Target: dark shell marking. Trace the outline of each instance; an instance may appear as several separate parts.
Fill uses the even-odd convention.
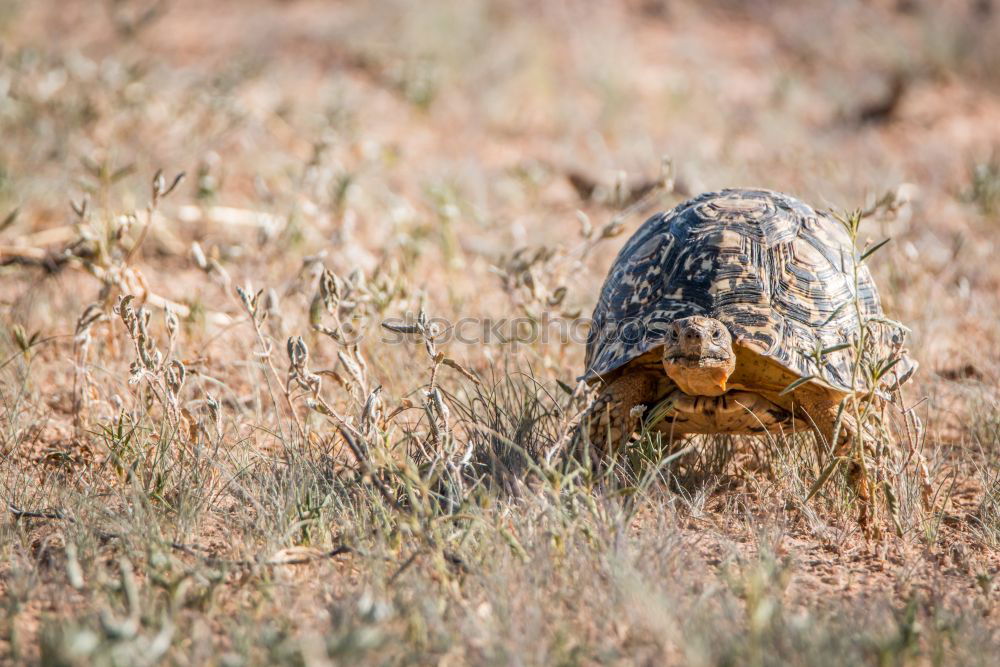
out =
[[[801,377],[817,371],[802,353],[843,343],[860,326],[853,303],[855,252],[847,232],[839,222],[784,194],[763,190],[728,189],[701,195],[647,220],[622,248],[608,275],[595,308],[587,344],[585,380],[596,379],[615,371],[663,342],[667,328],[676,318],[704,314],[720,320],[729,327],[735,342],[769,358]],[[821,376],[832,388],[850,392],[852,353],[849,349],[827,354]],[[858,297],[864,317],[883,316],[876,288],[868,271],[862,264],[858,271]]]

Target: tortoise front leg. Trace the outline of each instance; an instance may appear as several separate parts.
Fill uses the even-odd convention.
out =
[[[834,443],[834,433],[840,408],[840,403],[826,397],[812,397],[807,396],[799,398],[802,409],[807,415],[820,435],[833,447],[833,457],[849,457],[848,480],[860,500],[859,522],[865,531],[869,529],[872,494],[868,475],[864,474],[862,457],[873,450],[872,443],[868,442],[862,429],[859,428],[854,418],[846,409],[840,419],[840,425],[836,443]],[[855,444],[860,444],[859,452],[855,453]]]
[[[590,449],[586,452],[587,443],[578,443],[578,454],[598,464],[609,454],[615,454],[626,444],[640,425],[643,410],[637,408],[646,407],[655,399],[659,378],[654,374],[633,373],[625,375],[615,380],[604,388],[583,419],[580,430],[581,435],[586,434]]]

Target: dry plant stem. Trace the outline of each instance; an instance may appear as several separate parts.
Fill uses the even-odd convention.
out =
[[[930,513],[933,509],[933,486],[927,460],[923,450],[923,435],[921,422],[916,413],[916,408],[926,401],[926,397],[921,399],[914,404],[902,410],[904,421],[906,439],[908,447],[907,455],[901,464],[905,467],[914,462],[920,476],[921,498],[924,511]],[[901,406],[905,403],[900,387],[897,385],[894,389],[896,401]]]
[[[354,437],[345,426],[345,423],[338,424],[338,429],[344,438],[357,461],[366,471],[367,475],[376,487],[383,498],[392,508],[398,511],[402,510],[395,497],[384,484],[379,477],[377,472],[369,459],[361,449]]]
[[[862,400],[856,391],[848,396],[834,427],[834,446],[836,444],[845,414],[849,412],[853,419],[855,436],[851,440],[850,460],[858,469],[858,473],[851,473],[859,479],[854,482],[859,492],[860,508],[860,520],[866,536],[870,536],[869,513],[875,510],[872,492],[880,486],[869,468],[867,456],[869,449],[868,439],[874,437],[865,425],[876,409],[880,379],[873,370],[867,369],[872,373],[870,378],[866,372],[864,385],[866,390]],[[873,335],[870,329],[874,322],[865,317],[859,298],[854,298],[852,303],[858,325],[857,336],[847,343],[854,349],[854,362],[851,368],[851,386],[858,387],[865,360],[865,352],[869,347],[869,337]],[[859,225],[864,218],[875,214],[880,207],[891,205],[894,200],[887,195],[867,209],[861,209],[845,214],[835,214],[850,236],[853,247],[857,249]],[[860,293],[860,270],[864,259],[888,243],[886,239],[858,256],[851,258],[853,289],[855,295]],[[892,491],[885,487],[882,494],[886,496],[886,505],[898,533],[899,524],[895,502],[891,496]],[[909,420],[907,416],[907,438],[912,442]],[[926,465],[920,468],[926,482]],[[901,401],[898,386],[896,386],[897,399]],[[834,455],[841,456],[846,452],[835,451]]]
[[[261,348],[258,356],[264,358],[275,382],[280,388],[289,413],[295,424],[300,436],[305,440],[306,436],[305,428],[295,410],[291,395],[290,387],[283,381],[274,364],[273,353],[273,347],[267,340],[262,330],[255,312],[250,311],[246,304],[242,304],[248,315]]]
[[[334,410],[318,393],[314,393],[313,397],[319,412],[335,420],[339,431],[344,439],[357,462],[389,505],[398,511],[402,510],[395,497],[384,484],[379,477],[378,472],[367,454],[363,451],[358,442],[359,438],[363,440],[363,435]]]
[[[631,216],[648,208],[655,199],[663,194],[668,194],[674,191],[673,167],[669,160],[664,160],[662,167],[663,172],[660,178],[650,190],[637,200],[616,214],[606,226],[601,230],[601,234],[595,239],[588,239],[578,247],[579,259],[585,258],[598,245],[603,241],[618,235],[623,231],[622,224]]]
[[[150,204],[146,209],[146,221],[143,225],[138,238],[128,251],[122,263],[123,268],[127,267],[138,252],[148,234],[149,230],[153,223],[153,216],[155,209],[155,204]]]
[[[158,207],[159,201],[173,192],[186,176],[184,172],[178,172],[171,184],[167,186],[161,169],[155,175],[152,182],[152,190],[150,202],[146,208],[146,222],[141,229],[139,237],[129,250],[122,263],[123,270],[130,262],[142,245],[154,220],[154,215]]]
[[[74,426],[79,437],[85,425],[85,413],[89,411],[89,403],[88,390],[90,386],[89,374],[86,368],[88,353],[87,346],[78,344],[74,352],[74,384],[73,388],[74,412]]]

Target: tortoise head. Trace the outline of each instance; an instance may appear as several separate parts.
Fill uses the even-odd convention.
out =
[[[696,396],[719,396],[727,391],[727,380],[734,370],[736,357],[732,345],[732,337],[726,326],[717,319],[701,316],[691,316],[674,321],[670,329],[663,350],[663,363],[666,373],[684,393]]]

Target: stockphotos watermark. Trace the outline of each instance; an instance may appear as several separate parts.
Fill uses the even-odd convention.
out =
[[[415,336],[431,338],[437,345],[452,342],[471,345],[540,344],[586,344],[594,326],[593,319],[579,317],[571,318],[544,312],[539,317],[491,318],[463,317],[453,321],[442,317],[422,318],[408,314],[399,318],[389,318],[381,322],[380,342],[387,344],[397,344],[413,340]],[[602,339],[606,341],[616,339],[629,344],[635,344],[649,337],[662,340],[666,334],[638,318],[605,323]]]
[[[385,344],[396,344],[413,340],[414,335],[430,337],[437,345],[453,342],[470,345],[491,345],[549,343],[569,344],[586,342],[593,323],[589,318],[569,318],[544,312],[539,317],[489,318],[463,317],[453,321],[439,317],[427,318],[421,323],[414,317],[408,315],[400,318],[389,318],[382,322],[380,341]]]

